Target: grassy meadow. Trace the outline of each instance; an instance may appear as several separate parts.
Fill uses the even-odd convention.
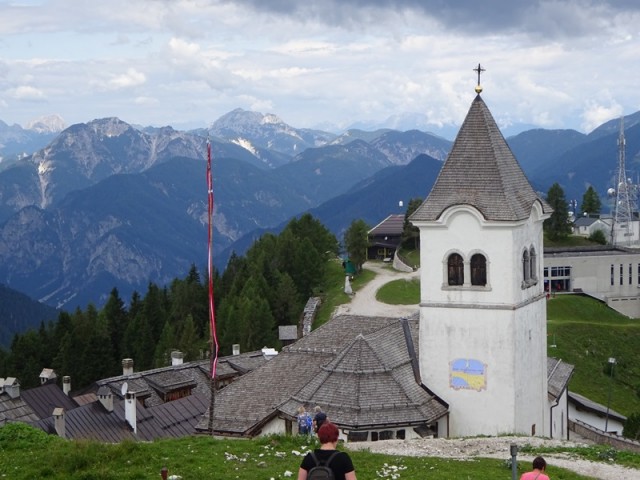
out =
[[[169,476],[176,475],[183,479],[248,480],[295,479],[303,455],[317,444],[308,437],[271,436],[252,440],[220,439],[202,436],[145,443],[125,442],[116,445],[91,442],[68,441],[22,424],[10,424],[0,428],[0,477],[17,480],[36,479],[65,480],[136,480],[160,478],[160,470],[166,466]],[[510,452],[505,452],[505,459],[479,459],[457,460],[429,457],[407,457],[375,454],[365,451],[348,452],[353,460],[359,480],[376,479],[408,480],[422,478],[435,480],[511,478],[511,469],[507,462]],[[571,449],[568,454],[598,460],[611,455],[602,448]],[[576,480],[589,478],[551,465],[547,471],[554,480]],[[640,467],[640,455],[618,454],[614,461],[629,466]],[[529,468],[530,461],[518,462],[518,476]],[[531,455],[543,452],[527,451]]]

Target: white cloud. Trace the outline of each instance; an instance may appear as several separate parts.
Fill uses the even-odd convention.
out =
[[[127,88],[142,85],[146,82],[146,77],[144,73],[140,72],[133,68],[129,68],[125,73],[112,77],[108,82],[111,87],[118,88]]]
[[[114,115],[138,124],[162,124],[212,121],[236,107],[272,112],[296,126],[311,126],[324,122],[345,125],[358,121],[377,121],[408,112],[424,113],[433,124],[458,124],[464,116],[474,95],[475,74],[471,69],[480,62],[485,66],[483,95],[495,116],[505,123],[526,123],[555,128],[591,128],[599,119],[638,108],[636,80],[640,71],[636,53],[640,50],[640,5],[630,0],[534,0],[527,2],[488,0],[480,9],[474,1],[408,0],[318,0],[310,3],[293,0],[115,0],[99,3],[76,0],[41,0],[36,8],[0,4],[0,46],[0,99],[5,99],[2,121],[19,122],[48,113],[59,113],[70,123]]]
[[[9,90],[9,95],[13,98],[17,100],[30,101],[41,101],[45,99],[45,96],[42,90],[36,88],[31,86],[20,86]]]
[[[583,120],[582,127],[588,133],[600,125],[612,119],[623,115],[623,107],[614,101],[613,101],[608,105],[603,105],[590,101],[585,105],[582,117]]]
[[[146,106],[155,105],[159,103],[158,99],[156,98],[145,96],[139,96],[135,98],[134,102],[138,105],[142,105]]]

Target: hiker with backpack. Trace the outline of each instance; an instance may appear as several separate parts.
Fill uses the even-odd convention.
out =
[[[313,433],[317,433],[324,422],[327,421],[327,416],[322,410],[320,406],[315,406],[314,408],[313,427]]]
[[[356,480],[355,471],[351,459],[347,453],[336,450],[339,434],[337,426],[327,421],[322,424],[317,433],[321,444],[320,448],[308,453],[304,458],[300,467],[298,475],[298,480]]]
[[[308,435],[312,433],[312,418],[310,414],[306,410],[304,406],[300,406],[298,410],[297,423],[298,421],[298,435]]]

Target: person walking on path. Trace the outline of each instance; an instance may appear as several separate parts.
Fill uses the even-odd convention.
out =
[[[307,435],[311,434],[312,428],[312,418],[310,414],[306,410],[304,406],[300,406],[298,410],[297,423],[298,421],[298,435]]]
[[[326,420],[327,422],[327,416],[322,410],[320,406],[315,406],[317,407],[314,407],[313,430],[314,433],[318,433],[319,429]]]
[[[532,464],[533,470],[530,472],[525,473],[521,476],[520,480],[550,480],[548,476],[544,473],[546,469],[546,462],[543,457],[539,456],[533,460]]]

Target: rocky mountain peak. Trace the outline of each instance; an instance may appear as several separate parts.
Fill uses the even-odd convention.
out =
[[[96,119],[88,123],[87,126],[95,133],[108,137],[117,137],[134,128],[129,124],[116,117],[108,117],[101,119]]]
[[[30,121],[26,124],[25,129],[34,131],[38,133],[56,133],[60,132],[66,128],[66,124],[64,120],[57,114],[42,116],[37,118]]]

